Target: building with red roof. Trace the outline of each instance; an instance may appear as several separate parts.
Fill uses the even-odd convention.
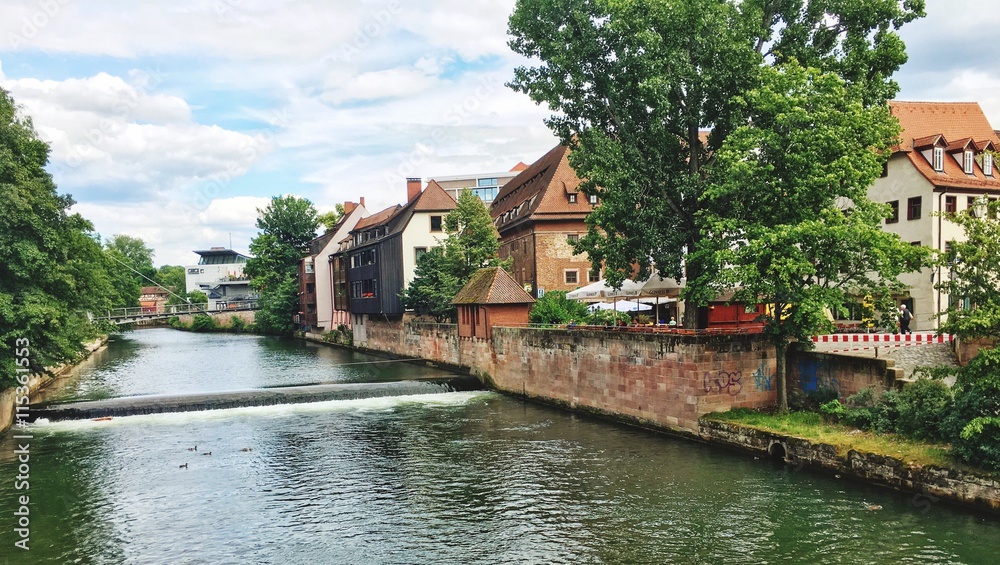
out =
[[[894,148],[883,174],[869,190],[869,197],[875,201],[889,204],[893,211],[893,216],[885,221],[884,230],[899,234],[904,241],[942,251],[948,250],[948,242],[963,236],[962,229],[935,213],[941,212],[982,213],[981,203],[1000,197],[1000,173],[991,153],[1000,147],[1000,138],[976,102],[920,102],[890,101],[890,110],[902,126],[899,143]],[[936,314],[948,308],[948,297],[932,287],[949,274],[946,269],[939,267],[901,276],[901,281],[910,286],[910,295],[900,299],[914,315],[911,330],[934,330],[938,324]]]

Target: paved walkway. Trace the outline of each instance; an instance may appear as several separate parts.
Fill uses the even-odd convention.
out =
[[[826,352],[844,355],[893,359],[897,368],[902,368],[906,378],[911,378],[915,369],[920,366],[936,366],[941,365],[957,367],[958,363],[950,342],[941,343],[912,340],[908,342],[883,341],[866,343],[820,342],[815,343],[815,351]],[[915,334],[906,337],[916,338]],[[892,334],[880,334],[892,337]]]

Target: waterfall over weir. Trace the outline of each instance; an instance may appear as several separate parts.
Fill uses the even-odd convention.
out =
[[[373,383],[329,384],[308,385],[200,394],[139,396],[89,401],[31,406],[29,421],[45,419],[50,421],[97,418],[238,408],[242,407],[261,406],[384,397],[443,393],[448,392],[479,390],[483,388],[480,382],[473,376],[456,376],[451,378]]]

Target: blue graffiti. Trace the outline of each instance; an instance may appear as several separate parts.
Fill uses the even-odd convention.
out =
[[[841,389],[839,381],[831,374],[829,364],[825,361],[807,358],[802,358],[799,362],[798,366],[802,391],[808,393],[813,392],[822,388],[835,390],[840,395]]]
[[[767,375],[766,363],[762,362],[760,366],[752,375],[754,378],[755,386],[758,391],[772,391],[773,375]]]

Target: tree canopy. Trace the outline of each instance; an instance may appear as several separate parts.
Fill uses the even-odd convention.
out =
[[[336,204],[334,210],[321,214],[317,215],[317,220],[324,228],[326,232],[332,231],[336,226],[345,216],[345,209],[343,204]]]
[[[21,115],[9,94],[0,88],[0,345],[0,388],[14,383],[18,361],[29,363],[28,368],[35,372],[72,360],[81,351],[83,342],[96,336],[98,330],[88,321],[87,312],[102,312],[112,305],[113,290],[106,270],[105,257],[91,223],[79,215],[68,213],[74,202],[70,196],[58,193],[52,177],[45,169],[49,155],[48,145],[38,138],[30,119]],[[20,351],[28,352],[26,356],[14,355]]]
[[[765,333],[776,348],[778,367],[776,379],[780,408],[787,408],[784,362],[787,346],[793,341],[811,344],[810,337],[834,329],[828,311],[844,309],[847,302],[869,295],[886,310],[894,306],[891,293],[904,291],[897,275],[925,266],[928,250],[902,241],[898,235],[881,230],[888,209],[867,199],[867,189],[880,174],[900,127],[885,105],[865,107],[859,93],[850,89],[838,75],[802,67],[792,60],[782,66],[762,70],[762,85],[744,95],[750,123],[733,130],[716,154],[704,197],[706,204],[702,217],[710,235],[700,252],[706,255],[702,263],[716,266],[700,281],[720,294],[734,289],[734,301],[766,304]]]
[[[459,196],[456,206],[444,219],[444,228],[448,235],[440,247],[434,248],[418,258],[414,279],[409,283],[402,296],[405,307],[441,320],[454,317],[455,311],[450,302],[478,269],[495,266],[509,268],[511,262],[498,259],[499,235],[482,200],[468,190],[463,190]]]
[[[251,278],[251,286],[260,293],[259,308],[255,316],[255,325],[264,333],[289,334],[294,330],[293,319],[298,307],[298,266],[319,226],[315,209],[309,200],[289,195],[273,197],[266,209],[259,209],[256,225],[261,232],[251,241],[249,249],[252,256],[243,271]]]
[[[766,69],[797,61],[805,67],[837,75],[865,108],[882,104],[899,90],[891,76],[907,58],[896,29],[923,14],[923,0],[803,0],[791,2],[760,0],[519,0],[510,19],[511,49],[538,62],[535,66],[518,67],[510,86],[557,112],[546,123],[571,148],[570,163],[583,180],[582,191],[600,196],[600,204],[588,218],[589,232],[576,246],[595,264],[605,264],[606,279],[616,285],[639,269],[636,279],[645,280],[656,269],[665,276],[687,277],[686,299],[702,304],[714,291],[701,281],[712,269],[710,257],[700,253],[707,233],[703,212],[714,204],[703,197],[712,183],[710,172],[720,148],[735,129],[748,125],[753,108],[740,95],[760,87],[767,78]],[[687,308],[685,326],[696,327],[696,310]]]

